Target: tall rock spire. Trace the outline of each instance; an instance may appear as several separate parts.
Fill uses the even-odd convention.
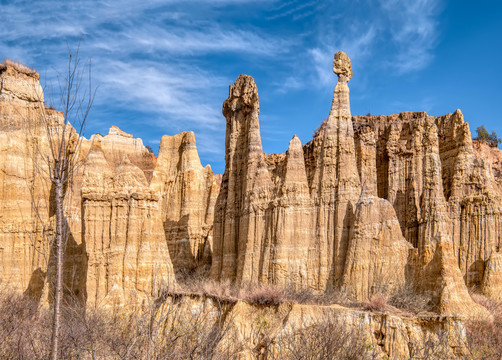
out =
[[[257,87],[252,76],[240,75],[233,85],[230,85],[228,98],[223,105],[223,113],[227,121],[225,146],[226,152],[225,158],[226,164],[221,190],[216,203],[215,212],[213,256],[211,275],[214,279],[227,279],[245,282],[258,281],[260,270],[257,265],[261,256],[261,243],[265,235],[264,227],[260,226],[260,222],[268,205],[270,190],[272,183],[267,167],[262,149],[259,124],[259,104]]]
[[[338,124],[337,175],[336,199],[335,226],[334,260],[334,269],[335,281],[338,281],[343,272],[348,241],[349,229],[353,221],[353,214],[355,210],[355,205],[359,198],[361,190],[355,155],[354,137],[354,133],[350,110],[349,89],[347,83],[352,78],[352,72],[350,58],[343,52],[341,51],[336,53],[334,57],[333,68],[334,73],[338,75],[338,81],[335,88],[330,119],[335,118]]]
[[[313,154],[318,153],[311,187],[311,191],[316,207],[316,219],[315,224],[317,245],[326,256],[319,256],[318,288],[321,289],[339,282],[343,272],[348,241],[349,227],[352,221],[355,205],[360,195],[360,181],[357,169],[354,141],[354,132],[351,118],[348,82],[352,76],[352,72],[350,58],[343,52],[339,52],[334,55],[333,71],[339,77],[334,92],[330,114],[322,130],[317,133],[313,141],[314,148],[319,146],[321,149],[312,149]]]

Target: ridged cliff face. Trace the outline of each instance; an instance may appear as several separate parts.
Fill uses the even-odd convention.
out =
[[[184,132],[173,136],[163,136],[161,140],[157,162],[150,187],[154,191],[159,194],[162,224],[176,274],[182,276],[195,270],[203,274],[207,273],[211,264],[214,206],[219,191],[219,187],[210,166],[202,167],[197,151],[194,132]]]
[[[414,113],[409,112],[389,116],[353,117],[355,128],[370,126],[375,131],[377,147],[377,184],[379,196],[385,198],[391,202],[396,210],[403,233],[409,242],[420,250],[433,243],[435,234],[442,232],[450,237],[454,255],[468,286],[482,286],[485,266],[491,254],[500,250],[502,236],[501,219],[502,201],[500,189],[494,176],[497,164],[496,156],[492,156],[494,169],[485,157],[476,156],[474,149],[468,124],[464,120],[462,113],[458,109],[455,113],[437,117],[429,116],[424,112]]]
[[[197,152],[193,133],[189,132],[170,137],[162,137],[158,159],[144,147],[142,141],[112,125],[107,136],[93,135],[89,141],[83,137],[78,157],[81,165],[68,192],[69,205],[66,209],[70,233],[65,255],[65,292],[90,305],[132,304],[161,284],[175,283],[175,274],[191,271],[198,266],[211,261],[211,245],[213,206],[219,189],[210,167],[202,168]],[[38,74],[14,65],[3,65],[0,69],[0,138],[0,182],[2,191],[0,205],[0,281],[11,288],[26,292],[35,298],[47,301],[54,274],[53,259],[50,250],[53,228],[54,212],[50,204],[51,185],[46,172],[47,166],[44,160],[49,153],[47,135],[42,119],[50,119],[53,126],[61,126],[62,114],[45,107]]]
[[[36,180],[34,171],[39,165],[40,157],[33,156],[35,144],[43,140],[43,134],[37,130],[43,108],[43,95],[38,73],[27,71],[20,71],[12,66],[2,65],[0,69],[0,210],[0,272],[3,283],[8,283],[12,288],[25,291],[31,283],[38,293],[42,291],[48,259],[46,245],[43,238],[44,228],[33,212],[33,202],[39,205],[44,217],[48,217],[49,211],[47,204],[51,188],[43,185],[46,179]],[[27,129],[25,119],[33,119],[33,126]]]

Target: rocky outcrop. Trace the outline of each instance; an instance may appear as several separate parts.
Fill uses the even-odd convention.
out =
[[[354,135],[351,120],[348,82],[352,76],[350,60],[345,53],[341,52],[334,55],[333,70],[339,77],[335,89],[330,114],[323,127],[305,147],[307,169],[310,182],[311,195],[315,204],[315,231],[314,236],[322,254],[328,255],[319,257],[319,269],[316,279],[316,287],[322,289],[331,287],[340,280],[343,270],[347,248],[347,242],[350,226],[353,221],[354,208],[360,194],[360,180],[358,175],[355,154]]]
[[[214,207],[219,190],[215,177],[209,165],[202,167],[197,151],[194,132],[184,132],[173,136],[163,136],[161,140],[157,162],[150,188],[159,195],[160,216],[174,268],[178,276],[183,276],[193,271],[199,271],[202,275],[209,271],[212,253],[212,229],[214,214]]]
[[[225,330],[217,349],[226,349],[229,343],[241,350],[238,353],[239,358],[250,359],[271,357],[288,359],[300,356],[318,358],[328,353],[337,358],[354,358],[401,359],[426,357],[434,354],[443,359],[462,359],[469,356],[465,327],[461,321],[448,317],[439,317],[411,318],[385,313],[372,313],[336,305],[321,306],[290,303],[283,303],[273,306],[262,306],[249,303],[241,300],[229,302],[216,301],[211,298],[185,297],[176,301],[177,306],[187,312],[218,323]],[[329,350],[324,352],[320,348],[329,343]],[[302,354],[292,353],[300,350]]]
[[[99,137],[100,139],[101,146],[108,162],[118,164],[125,155],[128,159],[143,172],[148,182],[150,182],[155,168],[156,160],[155,156],[146,149],[141,139],[132,137],[134,136],[125,132],[115,126],[111,126],[107,135],[103,137],[99,135],[94,135],[91,139],[91,143],[95,143]]]
[[[502,153],[498,147],[494,147],[487,143],[482,141],[473,141],[473,145],[474,155],[476,158],[483,159],[487,164],[491,168],[492,174],[495,180],[495,184],[497,188],[499,193],[502,193]]]
[[[202,168],[197,153],[193,133],[184,133],[177,136],[163,138],[158,159],[143,146],[142,141],[112,125],[107,136],[93,135],[90,140],[82,138],[78,158],[82,165],[75,174],[68,194],[69,206],[66,210],[70,234],[66,248],[64,277],[66,293],[89,305],[105,305],[135,303],[159,286],[175,282],[174,273],[194,268],[211,262],[211,245],[213,207],[219,188],[210,167]],[[56,127],[62,123],[62,114],[45,106],[38,74],[16,64],[0,65],[0,190],[0,280],[10,288],[25,291],[34,298],[48,301],[55,265],[49,251],[53,229],[53,209],[50,202],[51,188],[44,156],[49,153],[45,124]],[[76,136],[74,130],[70,129],[71,136]]]
[[[118,163],[108,162],[99,139],[92,146],[86,161],[82,188],[83,232],[82,236],[87,256],[87,275],[86,282],[87,304],[92,305],[100,305],[136,303],[138,295],[150,293],[172,279],[173,271],[160,217],[159,200],[158,195],[148,189],[147,179],[143,171],[133,164],[125,153]]]
[[[43,93],[39,81],[39,76],[36,72],[25,71],[16,64],[7,63],[0,65],[0,272],[2,284],[24,292],[30,285],[35,296],[40,297],[45,279],[49,255],[45,236],[51,232],[51,226],[45,220],[49,218],[50,207],[48,205],[51,185],[47,186],[47,177],[38,170],[45,169],[40,156],[35,156],[36,145],[43,141],[43,134],[40,130],[41,116],[46,110],[43,104]],[[34,212],[34,204],[41,212],[40,220]],[[54,111],[49,114],[57,116]]]
[[[214,248],[211,277],[220,280],[226,279],[240,283],[268,283],[307,287],[312,285],[312,276],[309,271],[316,272],[315,266],[307,266],[308,262],[309,250],[313,250],[310,243],[309,235],[313,233],[313,203],[310,198],[303,158],[303,151],[299,139],[295,136],[291,141],[287,154],[265,156],[262,150],[258,119],[259,109],[257,88],[252,77],[241,75],[230,88],[229,95],[223,106],[223,113],[227,120],[226,145],[226,165],[220,193],[215,207]]]
[[[488,318],[490,315],[486,309],[473,301],[469,294],[456,260],[453,253],[453,249],[451,239],[443,234],[439,234],[434,240],[435,244],[427,246],[422,253],[421,260],[425,264],[421,270],[417,275],[417,290],[431,296],[430,304],[435,311],[443,315],[456,316],[466,316],[476,318]]]
[[[173,274],[183,276],[198,268],[204,273],[203,267],[211,261],[212,210],[219,188],[210,167],[202,168],[197,152],[194,134],[190,132],[162,137],[158,155],[156,159],[144,148],[140,139],[136,139],[113,126],[106,137],[95,136],[91,139],[92,145],[84,169],[85,175],[82,190],[84,226],[88,257],[87,294],[98,305],[104,298],[107,303],[126,303],[130,298],[175,281]]]
[[[348,247],[342,283],[342,290],[357,299],[364,300],[370,299],[372,294],[379,293],[387,294],[396,292],[407,284],[406,267],[409,251],[412,247],[403,237],[395,212],[392,206],[387,200],[379,198],[371,193],[371,187],[363,188],[360,199],[357,203],[354,220],[348,239]]]
[[[417,292],[427,293],[432,299],[431,304],[440,314],[468,314],[468,308],[477,309],[469,295],[459,267],[465,262],[472,264],[471,256],[483,260],[477,244],[467,257],[462,250],[478,240],[465,238],[469,233],[460,234],[463,225],[469,218],[456,213],[455,204],[465,202],[467,193],[472,194],[473,179],[483,186],[493,217],[484,226],[498,218],[493,208],[498,203],[497,196],[491,189],[489,173],[484,181],[477,175],[466,181],[465,174],[482,172],[488,168],[473,157],[469,131],[460,112],[438,118],[422,113],[404,113],[399,115],[351,118],[348,85],[352,73],[348,57],[342,52],[335,54],[334,69],[339,78],[334,93],[330,115],[314,135],[314,139],[302,147],[295,135],[286,154],[265,155],[262,150],[258,121],[259,109],[257,89],[252,77],[241,75],[230,88],[229,97],[224,103],[223,112],[227,120],[226,151],[226,166],[220,194],[216,203],[214,253],[211,273],[212,279],[233,281],[238,284],[265,283],[323,291],[330,288],[343,289],[357,300],[367,300],[376,292],[392,293],[403,287],[414,286]]]
[[[414,113],[408,112],[386,116],[354,116],[353,121],[356,129],[369,126],[375,129],[377,148],[377,187],[378,195],[390,201],[395,208],[403,233],[407,240],[415,246],[422,249],[434,240],[435,235],[440,231],[450,235],[455,257],[468,285],[480,285],[483,278],[484,264],[492,252],[499,249],[501,236],[500,215],[502,200],[494,178],[490,163],[475,155],[468,124],[464,120],[462,114],[458,109],[455,113],[433,118],[422,112]]]

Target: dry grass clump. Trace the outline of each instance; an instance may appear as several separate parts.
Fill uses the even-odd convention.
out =
[[[472,319],[466,323],[467,336],[471,353],[473,359],[500,359],[502,352],[502,303],[488,298],[478,294],[471,294],[474,301],[483,306],[491,313],[492,318],[488,318]]]
[[[309,289],[297,289],[291,287],[276,285],[250,284],[239,287],[234,285],[227,281],[220,282],[209,280],[203,277],[195,276],[187,276],[187,277],[179,279],[177,287],[169,290],[167,295],[192,295],[212,297],[222,301],[230,301],[234,302],[240,300],[259,305],[278,305],[285,302],[301,304],[320,305],[329,305],[336,304],[351,307],[356,307],[360,304],[350,301],[348,296],[344,292],[333,290],[327,290],[323,292],[319,292]]]
[[[388,299],[388,304],[402,311],[406,314],[414,316],[427,315],[432,315],[432,310],[430,304],[430,297],[423,294],[418,293],[410,284],[400,289],[393,295]]]
[[[171,290],[171,295],[181,294],[188,295],[208,296],[219,300],[235,302],[241,300],[260,305],[278,305],[283,302],[288,301],[285,291],[281,287],[270,285],[250,285],[242,287],[237,287],[231,284],[227,281],[219,282],[208,280],[191,278],[182,281],[176,289]]]
[[[240,294],[241,298],[249,302],[254,304],[268,306],[273,305],[277,305],[288,300],[285,295],[286,295],[285,291],[281,287],[275,286],[259,285],[257,286],[253,286],[246,289],[241,290]]]
[[[35,70],[25,65],[10,59],[4,59],[3,63],[0,64],[0,70],[4,69],[8,66],[10,66],[17,70],[17,71],[26,75],[31,76],[37,74]]]
[[[39,313],[37,304],[30,300],[20,295],[3,291],[0,295],[0,359],[30,359],[41,359],[43,354],[49,355],[50,333],[51,325],[49,314]]]
[[[364,309],[368,311],[377,312],[381,312],[387,309],[387,297],[383,294],[378,293],[371,296],[370,301],[364,303]]]

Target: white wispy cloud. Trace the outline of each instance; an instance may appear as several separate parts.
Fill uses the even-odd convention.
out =
[[[266,37],[254,32],[237,29],[233,31],[224,30],[218,25],[213,24],[200,30],[188,29],[180,29],[175,33],[166,29],[162,29],[152,25],[145,26],[140,29],[129,29],[123,34],[129,42],[129,45],[135,45],[139,47],[146,48],[150,51],[166,51],[186,55],[198,55],[211,52],[230,52],[249,53],[262,56],[270,56],[278,54],[287,47],[287,42],[278,39]]]
[[[318,4],[318,0],[313,0],[311,1],[293,1],[280,5],[274,9],[276,13],[273,15],[268,17],[269,20],[274,20],[276,19],[293,15],[296,16],[300,13],[310,13],[310,10]]]
[[[414,1],[400,0],[380,0],[384,14],[389,21],[389,30],[392,40],[395,44],[397,49],[395,59],[389,62],[395,67],[399,73],[406,73],[412,71],[421,69],[428,65],[433,58],[433,50],[437,44],[438,34],[438,21],[437,17],[440,10],[440,4],[438,0],[418,0]]]
[[[100,101],[106,103],[120,99],[122,106],[127,106],[126,102],[131,102],[135,109],[147,111],[161,115],[167,115],[175,121],[183,121],[185,126],[191,126],[196,125],[200,128],[210,129],[214,130],[216,125],[221,123],[220,111],[198,97],[199,92],[203,89],[211,87],[214,82],[223,82],[223,80],[197,69],[186,70],[182,71],[181,67],[169,67],[163,66],[161,71],[160,64],[152,63],[148,64],[142,63],[116,61],[112,60],[102,67],[110,70],[99,74],[98,78],[103,82],[102,94]],[[165,123],[156,125],[169,125]]]

